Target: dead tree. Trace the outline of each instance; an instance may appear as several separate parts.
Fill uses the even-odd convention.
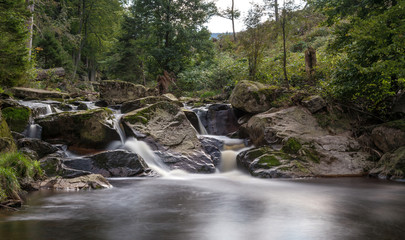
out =
[[[306,70],[307,76],[309,80],[311,85],[315,84],[314,83],[315,72],[315,68],[317,63],[316,56],[316,51],[314,48],[310,47],[308,47],[308,48],[305,52],[305,60]]]

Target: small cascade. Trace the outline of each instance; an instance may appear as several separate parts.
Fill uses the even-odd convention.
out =
[[[227,172],[231,171],[236,170],[237,167],[236,158],[238,154],[238,152],[236,151],[230,150],[226,150],[221,152],[221,163],[219,168],[220,170],[220,172]]]
[[[42,127],[39,125],[32,122],[24,131],[22,134],[26,137],[28,138],[32,138],[41,139],[42,131]]]
[[[199,127],[200,131],[200,135],[208,135],[208,133],[206,129],[202,123],[200,118],[198,114],[197,113]]]
[[[121,119],[121,118],[123,115],[124,114],[120,114],[116,113],[115,115],[114,113],[114,119],[113,124],[114,122],[114,127],[119,135],[120,137],[121,143],[123,144],[125,143],[126,135],[122,128],[120,123]]]
[[[199,127],[200,131],[200,135],[208,135],[208,132],[201,120],[201,119],[205,114],[205,117],[208,110],[205,108],[196,108],[191,110],[194,111],[196,113],[198,120]]]
[[[138,140],[132,137],[127,139],[124,145],[124,149],[136,153],[141,156],[152,170],[163,176],[167,176],[170,170],[161,160],[152,150],[147,144],[147,143]]]

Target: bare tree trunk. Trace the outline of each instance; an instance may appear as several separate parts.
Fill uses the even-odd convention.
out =
[[[31,61],[32,48],[33,34],[34,16],[34,8],[35,0],[32,0],[32,2],[30,0],[26,0],[27,5],[28,3],[28,8],[31,14],[31,15],[27,22],[27,26],[29,33],[29,37],[27,41],[26,47],[27,47],[29,52],[28,55],[28,61]],[[31,4],[29,3],[31,2]]]
[[[289,89],[289,81],[287,73],[286,64],[287,66],[287,62],[286,39],[286,11],[287,10],[283,9],[282,19],[281,23],[282,27],[283,39],[283,65],[284,79],[286,87]]]
[[[279,17],[278,6],[278,0],[274,0],[275,19],[277,21],[279,21]]]
[[[232,22],[233,34],[233,38],[235,42],[236,40],[236,34],[235,30],[234,17],[234,0],[232,0],[232,5],[231,14]]]
[[[85,26],[85,30],[86,34],[84,39],[80,36],[81,39],[79,47],[76,54],[74,69],[73,68],[72,83],[75,79],[76,75],[79,63],[80,63],[82,47],[83,49],[84,45],[84,44],[87,33],[87,30]],[[80,14],[81,16],[80,26],[79,29],[78,34],[82,35],[81,34],[83,27],[85,24],[86,4],[86,0],[82,0],[82,10]]]
[[[316,51],[314,48],[310,47],[308,47],[308,48],[305,52],[305,59],[306,71],[307,75],[310,85],[314,85],[315,84],[314,80],[315,72],[315,68],[317,63],[316,56]]]

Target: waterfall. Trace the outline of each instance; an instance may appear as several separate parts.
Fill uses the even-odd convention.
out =
[[[122,114],[114,114],[114,127],[119,135],[120,137],[121,143],[124,144],[125,142],[126,137],[125,133],[122,128],[120,123],[121,119],[121,117],[124,115]]]

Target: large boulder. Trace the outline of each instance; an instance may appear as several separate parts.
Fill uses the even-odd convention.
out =
[[[206,116],[207,120],[207,124],[206,129],[209,134],[218,135],[226,135],[230,133],[234,132],[238,130],[240,126],[238,123],[237,117],[235,113],[233,108],[229,105],[225,104],[213,104],[208,107],[207,115]]]
[[[1,110],[0,112],[0,152],[8,152],[15,151],[17,148],[10,130],[7,124],[7,123],[2,115]]]
[[[235,87],[230,97],[230,102],[233,107],[249,113],[257,113],[264,112],[268,110],[273,107],[272,102],[276,100],[285,90],[279,87],[275,86],[268,86],[257,82],[249,81],[240,81]]]
[[[89,175],[73,178],[68,178],[54,177],[50,178],[38,183],[37,189],[38,188],[52,189],[59,190],[82,190],[95,189],[112,188],[112,185],[102,176],[98,174],[93,174]]]
[[[93,173],[100,174],[105,177],[123,177],[146,176],[150,171],[150,170],[144,160],[138,154],[129,152],[125,150],[115,150],[111,151],[107,151],[92,155],[86,156],[82,158],[70,159],[64,160],[64,164],[69,168]]]
[[[22,99],[31,100],[37,99],[41,100],[52,99],[64,99],[69,98],[69,95],[65,93],[54,91],[50,91],[41,89],[25,88],[19,87],[15,87],[11,89],[11,90],[14,96],[14,97]]]
[[[314,117],[304,108],[300,107],[292,107],[276,111],[270,111],[253,116],[244,127],[244,131],[248,133],[251,140],[256,146],[271,145],[282,145],[284,153],[293,154],[309,155],[313,156],[316,161],[307,161],[306,167],[312,176],[355,176],[364,175],[368,169],[372,167],[373,163],[369,161],[369,154],[361,151],[360,144],[347,133],[343,133],[338,135],[330,135],[329,132],[321,128]]]
[[[54,153],[58,151],[58,148],[50,144],[39,139],[29,138],[24,138],[17,140],[17,145],[19,149],[26,148],[33,150],[37,155],[40,159],[46,155]]]
[[[302,105],[306,107],[311,113],[315,113],[321,110],[326,107],[326,103],[324,99],[321,97],[317,95],[313,95],[315,96],[310,96],[302,100]]]
[[[101,83],[99,87],[100,93],[100,98],[108,103],[109,105],[120,104],[127,101],[134,100],[145,97],[146,92],[146,88],[141,85],[137,85],[129,82],[119,81],[106,80]]]
[[[386,123],[376,127],[372,130],[371,137],[374,143],[379,149],[385,153],[392,151],[402,146],[405,146],[405,119],[395,121]]]
[[[181,107],[184,105],[178,101],[172,100],[167,97],[163,96],[150,96],[148,97],[142,98],[130,101],[127,101],[122,104],[121,109],[121,113],[127,113],[138,109],[143,108],[156,103],[161,102],[171,102]]]
[[[383,179],[404,179],[405,177],[405,146],[398,148],[396,151],[385,153],[378,163],[376,168],[373,169],[370,173],[371,176],[376,176]]]
[[[159,102],[150,106],[130,112],[122,117],[122,121],[126,132],[128,136],[132,135],[149,143],[152,148],[171,169],[180,169],[195,173],[204,172],[210,173],[215,172],[215,167],[211,158],[205,153],[197,136],[197,132],[192,126],[179,106],[169,102]]]
[[[42,127],[42,138],[46,141],[52,143],[62,143],[67,145],[81,148],[104,149],[112,141],[121,139],[115,128],[111,120],[113,118],[111,110],[105,109],[96,109],[94,110],[71,112],[64,112],[50,115],[36,120],[38,124]]]

